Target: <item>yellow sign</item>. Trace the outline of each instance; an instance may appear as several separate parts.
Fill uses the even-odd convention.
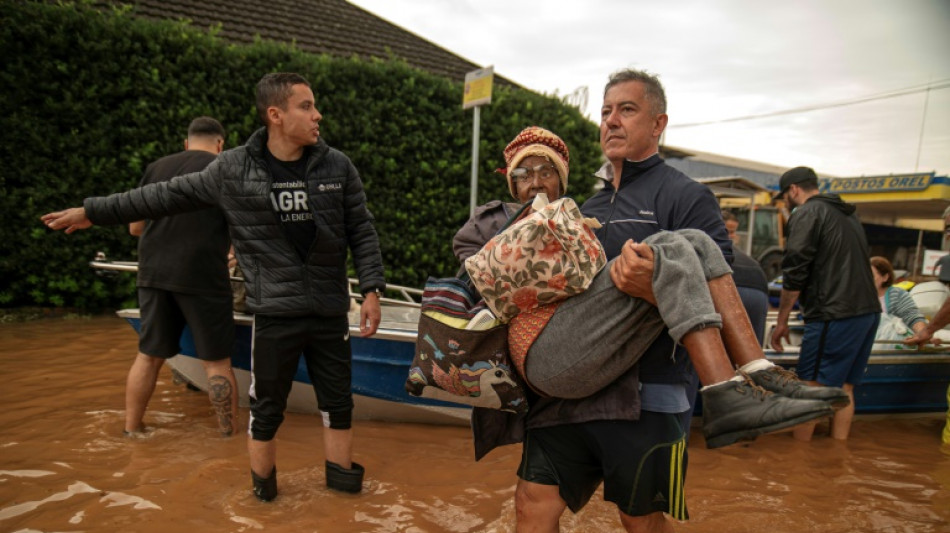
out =
[[[493,65],[485,68],[473,71],[466,74],[465,79],[463,99],[463,109],[468,109],[472,107],[489,104],[491,104],[493,76]]]
[[[916,174],[846,178],[838,178],[823,180],[821,188],[821,193],[829,193],[842,194],[899,191],[916,191],[923,190],[930,186],[934,173],[929,173]]]

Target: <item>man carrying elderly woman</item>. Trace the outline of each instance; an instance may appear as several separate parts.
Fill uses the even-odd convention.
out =
[[[719,447],[832,414],[831,403],[842,401],[842,390],[788,385],[795,379],[765,360],[744,311],[722,251],[708,235],[696,229],[658,232],[613,258],[583,293],[562,301],[521,312],[509,322],[511,356],[533,392],[526,417],[476,408],[472,417],[478,459],[497,445],[525,441],[516,499],[520,524],[532,521],[524,487],[552,486],[576,513],[585,503],[604,476],[575,481],[566,479],[555,464],[551,472],[537,466],[550,463],[551,439],[538,447],[531,435],[553,427],[574,428],[618,421],[637,426],[638,442],[631,448],[625,438],[612,439],[615,455],[641,449],[637,462],[657,449],[665,450],[650,464],[657,470],[647,481],[628,471],[619,481],[606,480],[605,498],[622,505],[621,512],[634,517],[653,513],[649,500],[659,493],[681,512],[674,517],[685,518],[685,503],[672,485],[682,486],[686,468],[683,432],[673,420],[640,412],[636,365],[662,335],[685,346],[703,384],[704,430],[708,447]],[[541,193],[554,200],[567,193],[570,151],[557,135],[540,127],[530,127],[520,132],[504,151],[510,193],[519,203],[491,202],[480,207],[457,234],[452,245],[457,257],[464,262],[499,232],[521,207]],[[652,295],[634,299],[617,288],[613,280],[631,276],[628,255],[651,259],[652,270],[637,275],[652,276]],[[754,373],[765,371],[775,375],[759,384],[746,372],[737,372],[733,363]],[[552,453],[583,456],[566,438],[563,449]],[[680,456],[681,471],[670,472],[671,457]],[[759,385],[773,385],[770,393]],[[631,486],[641,485],[635,496]]]

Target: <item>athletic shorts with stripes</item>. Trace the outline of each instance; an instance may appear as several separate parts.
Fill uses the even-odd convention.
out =
[[[560,496],[575,514],[586,505],[600,484],[604,482],[604,499],[616,504],[623,513],[633,516],[643,516],[662,511],[677,520],[688,520],[688,515],[683,491],[688,460],[685,434],[674,414],[642,411],[640,421],[597,421],[528,430],[523,446],[522,459],[518,474],[521,479],[534,483],[558,486]]]

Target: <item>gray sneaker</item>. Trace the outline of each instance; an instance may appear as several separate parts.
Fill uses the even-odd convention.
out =
[[[771,368],[747,374],[754,383],[767,390],[788,398],[820,400],[826,401],[836,410],[847,406],[851,403],[847,392],[838,387],[812,386],[801,381],[796,374],[777,365],[773,365]]]
[[[815,419],[833,415],[833,410],[827,402],[819,400],[795,399],[775,394],[756,385],[746,374],[744,381],[730,381],[702,390],[703,414],[703,431],[707,447],[711,449],[733,444],[741,440],[751,440],[760,435],[792,427]]]

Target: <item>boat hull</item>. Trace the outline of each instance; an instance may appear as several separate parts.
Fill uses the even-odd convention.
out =
[[[408,394],[403,387],[414,354],[416,322],[411,321],[414,310],[402,308],[390,312],[396,319],[385,322],[373,338],[359,338],[358,317],[351,316],[350,339],[353,356],[352,373],[352,388],[354,396],[354,419],[375,420],[447,425],[469,425],[470,408],[450,403],[414,397]],[[248,393],[250,387],[251,347],[253,325],[252,316],[235,313],[236,335],[232,363],[240,393],[240,404],[245,407],[249,404]],[[206,373],[197,357],[193,338],[190,329],[186,327],[180,340],[181,353],[168,360],[168,364],[176,375],[201,390],[208,390]],[[287,411],[302,413],[318,413],[315,393],[306,370],[305,363],[301,357],[288,400]],[[137,332],[140,327],[139,309],[127,309],[118,312]],[[410,324],[413,329],[405,329]]]
[[[854,390],[856,412],[864,414],[885,413],[913,413],[942,412],[948,410],[947,397],[950,381],[950,355],[934,353],[930,354],[888,352],[878,350],[871,355],[861,383]],[[787,369],[794,370],[798,360],[797,354],[787,354],[767,353],[769,359]]]
[[[938,347],[931,346],[920,350],[895,343],[877,342],[871,354],[861,382],[854,390],[856,412],[864,414],[885,413],[916,413],[939,412],[948,410],[947,397],[950,382],[950,349],[945,345]],[[794,371],[798,362],[798,353],[804,330],[804,323],[800,321],[789,322],[791,344],[781,353],[768,349],[764,350],[767,358],[773,362]],[[771,313],[767,322],[765,339],[767,343],[775,324],[775,314]]]
[[[357,314],[350,315],[351,344],[353,355],[353,389],[355,406],[354,417],[360,419],[439,424],[469,425],[470,407],[411,396],[403,388],[414,355],[418,309],[402,307],[393,309],[384,306],[382,326],[373,338],[359,337]],[[950,385],[950,350],[920,352],[891,346],[887,348],[876,348],[870,358],[863,382],[855,389],[855,407],[858,414],[943,412],[947,410],[947,390]],[[236,340],[232,361],[241,394],[241,404],[247,406],[250,377],[251,345],[253,324],[251,316],[236,314]],[[203,390],[207,390],[207,380],[203,369],[196,356],[191,332],[186,328],[181,340],[182,353],[169,360],[170,367],[191,384]],[[316,397],[301,358],[288,401],[288,411],[304,413],[317,413]],[[794,370],[798,360],[797,345],[800,340],[802,324],[792,324],[792,343],[783,354],[766,348],[766,357],[787,369]],[[119,312],[137,331],[139,327],[138,309],[128,309]],[[701,401],[697,398],[696,415],[701,414]]]

